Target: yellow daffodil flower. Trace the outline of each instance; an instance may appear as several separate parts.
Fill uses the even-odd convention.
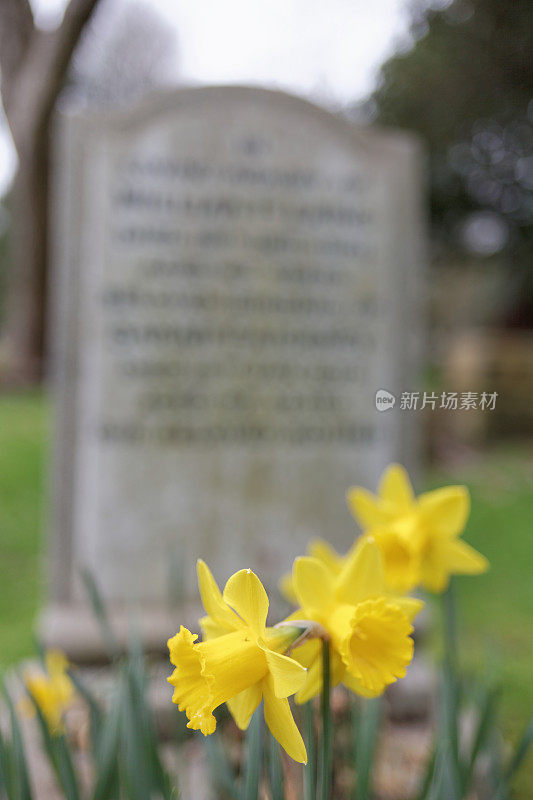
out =
[[[307,555],[318,559],[335,575],[339,574],[347,556],[342,556],[338,554],[330,544],[323,540],[319,539],[314,539],[308,546],[307,551]],[[294,586],[292,573],[287,573],[279,580],[279,588],[283,596],[291,603],[297,604],[297,599]]]
[[[268,597],[258,577],[250,570],[240,570],[229,579],[222,595],[206,563],[198,561],[198,574],[200,591],[207,616],[200,621],[204,636],[203,642],[197,642],[198,637],[183,627],[168,642],[171,663],[176,667],[168,680],[174,688],[173,701],[189,718],[188,727],[208,735],[215,731],[216,723],[213,711],[223,703],[227,704],[238,726],[246,730],[253,713],[263,698],[265,719],[272,734],[294,760],[305,764],[307,759],[304,743],[293,718],[287,698],[299,690],[305,682],[306,672],[302,665],[283,654],[301,634],[299,627],[267,628],[266,622],[269,605]]]
[[[46,721],[52,734],[59,734],[63,732],[63,714],[71,702],[74,694],[74,688],[72,682],[68,676],[67,671],[69,665],[65,655],[59,651],[50,651],[46,654],[45,661],[46,672],[42,670],[28,670],[23,677],[24,683],[27,690],[40,710]],[[33,715],[35,710],[32,702],[28,699],[22,706],[23,711],[29,715]]]
[[[384,558],[387,585],[394,591],[409,591],[418,585],[434,592],[445,591],[451,574],[478,574],[487,570],[489,565],[487,559],[459,538],[465,527],[470,508],[469,494],[466,486],[450,486],[415,496],[407,473],[401,465],[393,464],[384,471],[376,496],[361,487],[354,487],[347,492],[347,501],[351,512],[364,531],[371,535],[378,545]]]
[[[413,654],[412,626],[411,621],[424,603],[411,598],[391,596],[386,589],[383,563],[379,548],[369,537],[359,541],[343,561],[340,571],[316,557],[306,556],[296,559],[293,569],[293,587],[301,608],[288,619],[303,619],[316,621],[328,632],[331,644],[330,652],[332,685],[342,682],[355,692],[367,696],[380,695],[387,685],[404,676]],[[292,656],[309,668],[306,683],[296,695],[297,702],[304,703],[321,690],[322,668],[319,642],[310,641],[295,649]]]

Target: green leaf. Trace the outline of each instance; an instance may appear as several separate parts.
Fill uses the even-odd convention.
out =
[[[89,601],[99,624],[103,642],[108,656],[111,661],[115,661],[120,654],[120,646],[111,625],[104,600],[91,573],[85,569],[81,571],[81,576],[88,595]]]
[[[269,774],[272,800],[284,800],[284,779],[280,748],[275,738],[270,734],[268,738],[269,742]]]
[[[240,800],[241,794],[237,786],[235,774],[225,753],[220,738],[216,736],[209,736],[206,741],[206,746],[208,757],[212,784],[217,792],[232,800]]]
[[[511,758],[510,762],[505,771],[505,775],[508,781],[512,778],[523,762],[531,745],[533,742],[533,718],[531,718],[525,729],[523,734]]]
[[[322,640],[322,680],[321,703],[322,737],[317,781],[321,800],[329,800],[332,790],[333,732],[330,701],[331,687],[330,652],[330,645],[329,641]]]
[[[95,762],[97,773],[92,800],[114,800],[119,796],[118,787],[118,761],[119,739],[121,719],[121,687],[118,683],[115,689],[115,696],[110,711],[105,715],[97,745],[95,756]]]
[[[308,760],[307,764],[304,768],[303,778],[304,800],[315,800],[316,796],[317,772],[317,749],[312,702],[308,702],[303,706],[303,711],[305,719],[305,742]]]
[[[71,755],[67,741],[64,735],[57,737],[56,744],[56,748],[58,771],[60,781],[65,793],[66,800],[79,800],[80,796],[78,784],[73,764]]]
[[[383,704],[381,696],[373,699],[362,700],[360,714],[356,716],[355,733],[355,760],[357,796],[358,800],[367,800],[370,796],[372,771],[379,729],[383,713]]]
[[[10,800],[13,796],[13,785],[11,763],[12,756],[10,746],[4,739],[0,728],[0,797],[6,796]]]
[[[420,790],[417,796],[416,800],[427,800],[431,788],[433,784],[437,759],[436,745],[434,745],[432,752],[427,764],[425,773],[422,781]]]
[[[461,788],[460,779],[456,766],[456,758],[451,745],[449,739],[445,738],[442,743],[439,762],[439,779],[437,784],[442,792],[443,800],[462,800],[463,796]]]
[[[40,708],[30,693],[27,694],[34,706],[37,722],[39,726],[45,750],[47,754],[52,767],[59,781],[60,781],[59,769],[55,745],[46,720]]]
[[[152,783],[150,770],[143,744],[143,736],[132,708],[131,699],[126,687],[122,699],[121,745],[120,749],[121,757],[122,776],[126,786],[128,800],[147,800],[152,797]]]
[[[504,772],[503,765],[501,742],[499,732],[493,729],[492,733],[490,751],[490,767],[493,789],[490,800],[510,800],[509,796],[508,787]]]
[[[98,702],[93,694],[81,679],[75,670],[69,669],[68,674],[77,692],[84,700],[88,706],[90,718],[90,729],[93,752],[96,750],[97,742],[99,738],[103,716],[103,712]]]
[[[253,715],[247,731],[245,753],[245,777],[243,791],[243,800],[257,800],[259,789],[259,782],[262,763],[263,718],[263,713],[262,704]]]
[[[51,734],[48,723],[39,706],[29,691],[28,696],[34,706],[45,749],[58,780],[58,781],[64,792],[66,800],[79,800],[79,789],[67,741],[63,734],[59,735]]]
[[[138,734],[138,745],[141,750],[141,757],[145,762],[150,784],[164,800],[170,800],[172,793],[170,778],[163,766],[159,755],[158,736],[151,709],[145,699],[148,691],[148,682],[144,667],[144,663],[141,649],[130,659],[127,670],[128,688],[128,698],[130,705],[131,718],[136,726]]]
[[[443,666],[441,681],[439,712],[439,747],[441,763],[446,763],[442,777],[447,794],[447,800],[461,800],[462,796],[461,775],[458,750],[458,690],[455,672],[450,662],[446,661]]]
[[[463,784],[465,793],[469,790],[474,772],[476,761],[480,752],[489,740],[490,735],[495,723],[496,708],[500,693],[496,688],[485,692],[479,705],[479,717],[469,758],[465,766]]]
[[[12,737],[12,745],[11,749],[12,757],[11,761],[12,767],[12,796],[13,800],[31,800],[32,796],[27,766],[22,735],[13,704],[4,682],[3,683],[3,690],[10,717]]]

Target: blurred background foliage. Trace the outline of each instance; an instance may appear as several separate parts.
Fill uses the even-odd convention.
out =
[[[514,284],[514,294],[502,322],[512,326],[531,326],[532,316],[533,198],[533,70],[531,60],[533,49],[533,5],[525,0],[457,0],[441,9],[418,0],[411,5],[411,30],[415,43],[407,52],[398,52],[382,66],[377,88],[367,103],[367,112],[380,123],[417,131],[428,148],[430,205],[433,253],[441,259],[445,252],[469,251],[481,257],[503,252],[508,274]]]

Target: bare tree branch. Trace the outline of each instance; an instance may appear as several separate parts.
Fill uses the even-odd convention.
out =
[[[50,37],[49,46],[48,82],[50,87],[61,85],[64,79],[76,45],[85,26],[100,0],[70,0],[61,23],[57,29],[45,35]],[[57,94],[53,96],[50,90],[47,97],[43,98],[45,109],[45,113],[49,114],[53,107]]]
[[[45,337],[48,215],[49,127],[51,114],[65,79],[71,58],[84,27],[99,0],[70,0],[61,23],[56,30],[48,32],[36,28],[28,0],[0,0],[0,59],[2,99],[19,158],[19,166],[13,190],[14,211],[11,232],[11,246],[13,267],[9,296],[5,337],[12,362],[10,369],[19,380],[34,380],[41,375]]]
[[[94,10],[99,0],[70,0],[59,28],[52,31],[42,31],[35,28],[32,19],[30,34],[26,36],[26,46],[15,71],[8,72],[2,86],[4,105],[16,147],[19,152],[31,150],[35,139],[43,135],[67,72],[70,61],[83,29]],[[0,9],[4,5],[19,8],[26,4],[28,0],[1,0]],[[9,17],[11,25],[22,25],[22,15],[15,18],[15,14]],[[7,29],[2,35],[8,37]]]
[[[17,73],[26,56],[34,31],[34,20],[29,0],[1,0],[0,5],[0,67],[2,74],[2,93],[5,105],[9,105],[9,94]]]

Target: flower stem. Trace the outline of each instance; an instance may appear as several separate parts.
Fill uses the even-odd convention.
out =
[[[443,667],[443,707],[441,712],[444,718],[444,725],[450,748],[452,772],[450,779],[454,781],[456,793],[460,794],[461,774],[459,755],[459,691],[457,622],[454,587],[452,578],[450,584],[442,597],[443,613],[444,662]]]
[[[263,714],[261,709],[257,709],[252,718],[248,730],[246,740],[246,767],[244,789],[244,800],[257,800],[259,791],[259,785],[262,762],[263,728]]]
[[[317,774],[316,741],[313,707],[311,702],[307,702],[304,707],[305,725],[306,736],[305,741],[308,759],[308,763],[304,770],[303,780],[304,784],[304,800],[316,800]]]
[[[329,641],[322,640],[322,655],[323,675],[321,704],[322,726],[322,741],[320,771],[320,780],[319,784],[320,788],[319,800],[330,800],[331,794],[332,774],[332,726],[330,702],[330,687],[331,683],[330,670],[330,648]]]
[[[448,587],[443,596],[443,622],[444,632],[445,660],[450,669],[455,672],[457,657],[457,628],[456,617],[455,596],[453,582],[452,578]]]

